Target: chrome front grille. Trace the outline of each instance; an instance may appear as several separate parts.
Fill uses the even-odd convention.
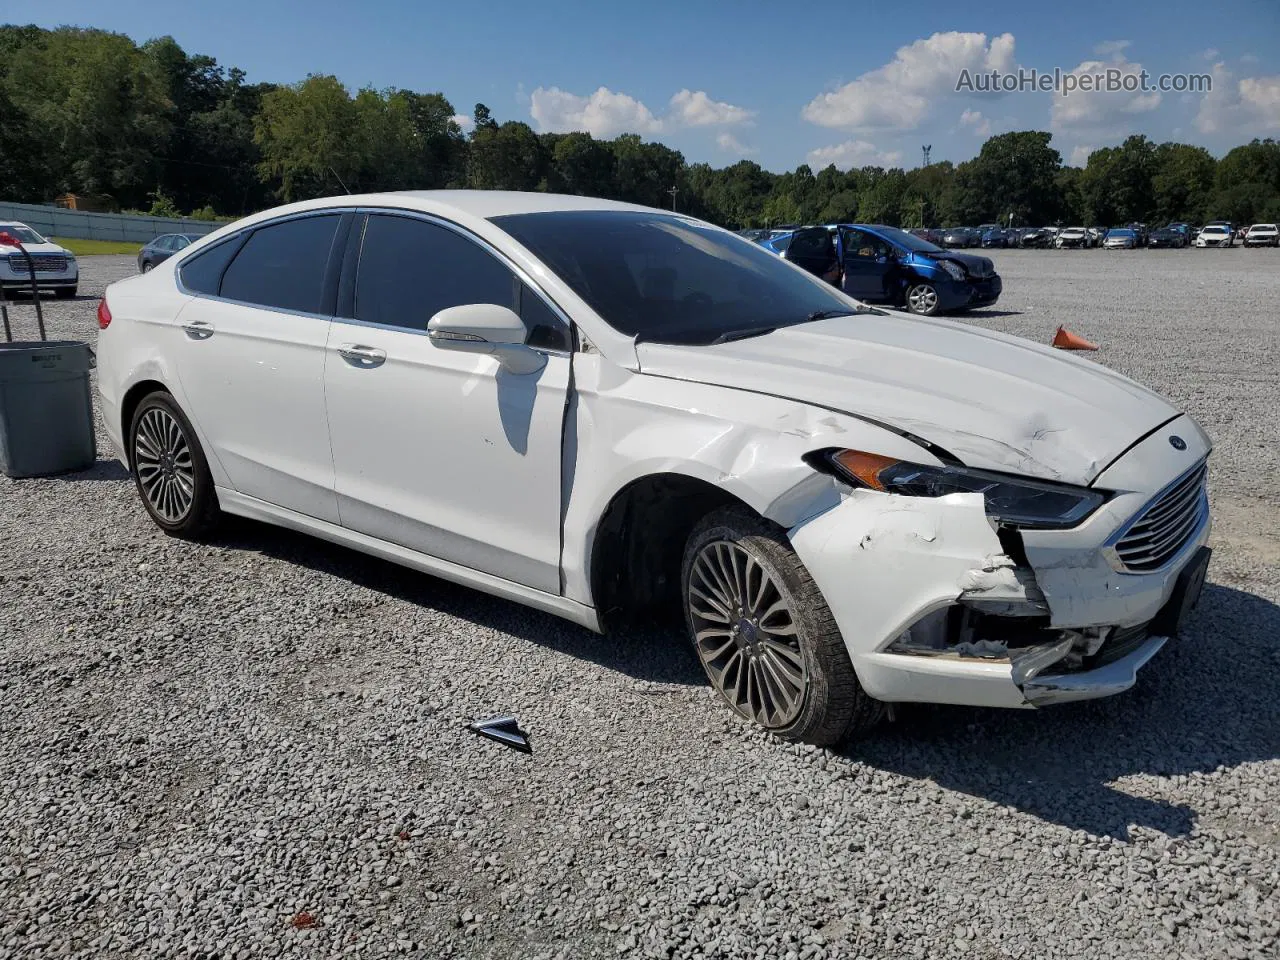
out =
[[[1206,487],[1208,464],[1203,462],[1180,478],[1148,504],[1129,525],[1114,545],[1115,554],[1123,568],[1132,572],[1143,573],[1159,570],[1178,554],[1207,518],[1208,506]]]
[[[61,272],[67,269],[67,259],[64,255],[36,254],[31,257],[36,272]],[[28,269],[25,257],[21,253],[9,254],[9,264],[11,269],[21,274],[26,274]]]

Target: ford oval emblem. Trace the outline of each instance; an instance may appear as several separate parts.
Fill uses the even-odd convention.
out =
[[[1175,449],[1179,451],[1184,451],[1187,447],[1186,443],[1180,436],[1174,435],[1169,436],[1169,444]]]

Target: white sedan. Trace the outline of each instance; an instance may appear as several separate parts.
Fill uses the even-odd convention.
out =
[[[784,738],[828,745],[872,726],[887,703],[911,700],[1020,708],[1110,695],[1132,686],[1136,673],[1177,631],[1205,579],[1209,518],[1205,487],[1210,441],[1193,420],[1145,388],[1103,367],[1005,334],[867,307],[750,241],[685,216],[620,203],[548,194],[457,191],[385,194],[312,201],[264,212],[221,229],[144,275],[113,283],[99,309],[98,380],[105,424],[154,522],[174,536],[208,537],[223,511],[289,527],[605,630],[623,618],[658,612],[680,617],[714,687],[735,712]]]
[[[66,298],[75,297],[78,287],[78,265],[75,255],[65,248],[47,239],[23,222],[0,222],[0,232],[8,233],[20,242],[30,258],[30,264],[21,251],[13,247],[0,247],[0,285],[6,293],[30,290],[32,266],[34,267],[37,289],[41,292],[54,292],[56,296]]]
[[[1225,225],[1211,224],[1203,227],[1199,232],[1194,242],[1195,246],[1200,248],[1219,247],[1232,247],[1233,235],[1231,228]]]

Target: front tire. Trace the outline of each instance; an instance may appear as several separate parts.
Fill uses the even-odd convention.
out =
[[[733,507],[712,512],[693,530],[685,550],[681,580],[686,622],[692,642],[712,685],[735,713],[783,739],[828,747],[873,727],[882,715],[883,705],[866,694],[858,682],[836,622],[815,582],[791,547],[782,530],[743,508]]]
[[[932,316],[938,314],[940,307],[940,299],[936,287],[931,283],[920,282],[910,286],[907,291],[905,301],[908,310],[913,313],[925,316]]]
[[[201,539],[212,533],[217,525],[220,515],[215,489],[207,462],[192,426],[171,396],[161,391],[144,397],[133,414],[129,434],[129,457],[138,492],[148,513],[156,524],[168,534],[185,539]]]

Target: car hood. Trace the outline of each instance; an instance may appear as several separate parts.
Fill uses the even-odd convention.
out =
[[[1098,364],[1018,338],[945,320],[912,319],[898,313],[856,315],[782,328],[770,334],[708,347],[643,343],[636,346],[641,373],[785,397],[877,422],[938,445],[967,465],[1086,485],[1137,440],[1180,412],[1148,389]]]
[[[944,259],[953,261],[961,264],[971,276],[980,277],[986,277],[994,274],[994,262],[989,258],[971,254],[947,251],[938,253],[925,252],[918,255],[927,259],[939,260]]]
[[[56,243],[46,242],[44,243],[24,243],[23,247],[30,255],[59,255],[70,256],[70,252]],[[0,255],[14,254],[19,252],[17,248],[9,247],[0,248]]]

